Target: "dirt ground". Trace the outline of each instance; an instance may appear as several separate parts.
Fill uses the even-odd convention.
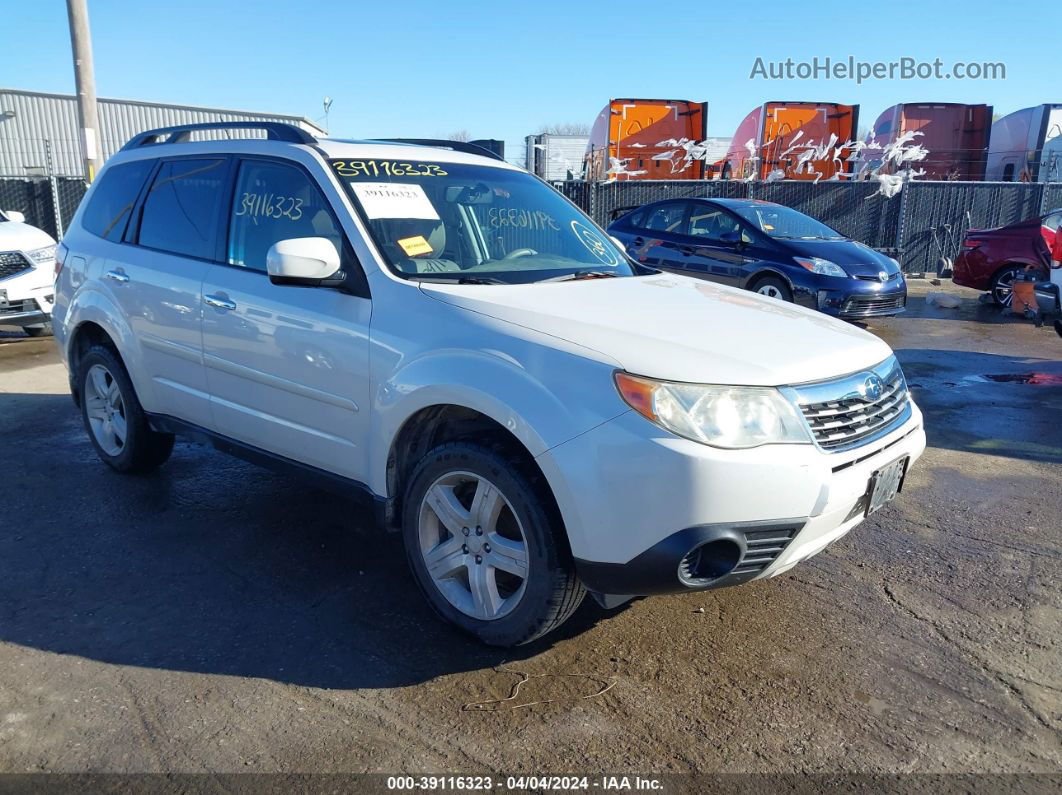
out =
[[[0,334],[0,455],[5,464],[0,542],[0,772],[65,771],[163,772],[342,771],[483,773],[776,772],[1062,772],[1062,386],[983,377],[1039,373],[1062,377],[1062,338],[977,304],[967,291],[960,309],[928,307],[925,283],[914,286],[908,314],[869,325],[895,348],[925,416],[930,446],[896,501],[819,556],[774,580],[733,589],[642,600],[610,614],[589,601],[561,631],[531,646],[504,652],[480,647],[437,621],[415,590],[396,537],[381,535],[361,508],[340,498],[199,447],[180,442],[170,463],[152,477],[116,476],[97,460],[76,414],[52,342]],[[509,694],[521,671],[531,677],[514,700],[465,707]]]

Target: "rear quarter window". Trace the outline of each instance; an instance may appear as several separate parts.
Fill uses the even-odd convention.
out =
[[[82,216],[81,224],[83,228],[95,235],[105,239],[117,241],[121,240],[130,215],[144,181],[154,164],[154,160],[142,160],[114,166],[105,171],[95,188]]]

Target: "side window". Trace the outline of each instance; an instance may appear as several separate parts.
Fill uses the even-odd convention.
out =
[[[751,242],[751,238],[741,224],[732,216],[723,210],[708,208],[701,208],[695,206],[690,218],[690,235],[713,240],[721,240],[724,234],[731,233],[740,233],[743,241],[747,243]]]
[[[222,159],[182,159],[163,162],[144,202],[138,238],[139,245],[180,255],[209,259],[215,259],[217,242],[217,222],[226,174],[226,161]]]
[[[142,160],[111,167],[105,172],[96,186],[82,216],[81,224],[90,233],[112,241],[120,241],[132,210],[145,179],[154,165],[155,160]]]
[[[268,161],[245,160],[240,166],[230,216],[229,248],[227,260],[230,264],[265,272],[267,252],[272,245],[281,240],[306,237],[323,237],[332,241],[340,253],[344,251],[342,232],[324,196],[308,175],[296,167]]]
[[[648,230],[661,231],[677,234],[685,234],[685,229],[683,224],[687,203],[679,201],[662,204],[647,210],[644,228]]]

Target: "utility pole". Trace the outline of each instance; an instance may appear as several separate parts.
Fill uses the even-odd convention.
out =
[[[69,23],[74,65],[81,147],[85,169],[86,181],[91,182],[97,172],[99,163],[99,132],[92,49],[86,0],[67,0]]]

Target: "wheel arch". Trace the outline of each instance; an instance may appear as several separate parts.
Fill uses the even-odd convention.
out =
[[[442,444],[459,441],[474,442],[505,455],[542,493],[547,502],[545,507],[554,519],[564,523],[552,486],[528,446],[500,421],[477,409],[452,403],[436,403],[418,409],[403,422],[391,443],[386,460],[386,494],[385,523],[392,528],[400,527],[404,509],[403,500],[410,477],[417,464],[429,451]]]
[[[767,278],[774,277],[780,278],[784,282],[791,292],[795,292],[793,281],[784,272],[777,268],[768,266],[760,269],[750,275],[743,286],[746,290],[754,291],[760,282]]]

